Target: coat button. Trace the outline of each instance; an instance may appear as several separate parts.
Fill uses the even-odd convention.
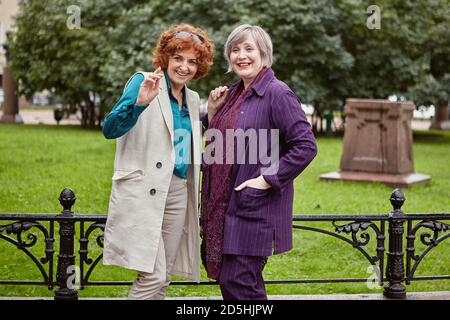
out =
[[[158,169],[162,167],[162,163],[161,162],[157,162],[156,166]]]
[[[155,195],[156,191],[155,189],[151,189],[150,191],[150,195]]]

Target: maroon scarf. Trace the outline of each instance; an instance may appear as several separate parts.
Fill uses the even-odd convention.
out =
[[[203,164],[201,204],[202,249],[202,261],[207,273],[208,277],[218,280],[220,274],[222,259],[223,235],[224,218],[226,213],[231,195],[230,190],[235,181],[231,181],[231,176],[233,165],[226,163],[226,155],[228,151],[226,148],[226,129],[236,129],[241,105],[245,98],[252,88],[264,74],[267,68],[263,68],[255,79],[248,88],[244,92],[244,86],[242,80],[230,89],[224,105],[211,120],[208,128],[220,130],[223,138],[223,164],[218,164],[214,163],[209,165]],[[207,141],[206,147],[215,142]],[[229,143],[230,147],[234,147],[233,143]]]

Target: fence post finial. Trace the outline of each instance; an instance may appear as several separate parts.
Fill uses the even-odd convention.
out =
[[[383,293],[386,297],[396,299],[402,299],[406,298],[406,289],[403,283],[405,279],[404,266],[403,240],[405,215],[401,210],[401,208],[405,200],[404,194],[402,193],[400,189],[395,189],[391,195],[390,200],[394,210],[389,213],[389,244],[387,258],[386,278],[389,283],[384,287],[384,291]]]
[[[394,211],[401,210],[401,208],[404,203],[405,199],[404,195],[401,190],[397,188],[392,193],[390,199],[390,201],[393,207]]]
[[[65,188],[60,195],[59,200],[64,209],[58,217],[57,221],[59,224],[60,246],[58,257],[56,279],[58,288],[55,292],[54,297],[55,300],[78,300],[78,295],[77,290],[73,287],[73,282],[75,266],[74,243],[75,231],[75,219],[74,214],[71,209],[76,199],[74,192],[70,188]]]
[[[76,200],[76,197],[73,191],[69,188],[64,188],[60,194],[59,201],[62,206],[63,206],[65,212],[66,211],[70,211]]]

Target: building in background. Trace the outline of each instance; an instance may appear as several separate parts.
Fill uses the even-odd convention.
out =
[[[3,69],[6,63],[5,51],[3,47],[6,41],[6,33],[13,30],[14,18],[19,11],[20,4],[24,1],[22,0],[0,0],[0,76],[4,75],[3,74]]]
[[[29,105],[24,96],[17,100],[14,93],[15,87],[12,78],[11,70],[6,69],[6,53],[4,46],[7,40],[7,32],[14,32],[14,24],[16,15],[19,13],[20,7],[24,2],[26,0],[0,0],[0,107],[3,111],[0,120],[0,122],[12,122],[21,123],[22,119],[18,113],[19,106]],[[5,106],[7,100],[13,106]],[[8,74],[4,75],[6,71]]]

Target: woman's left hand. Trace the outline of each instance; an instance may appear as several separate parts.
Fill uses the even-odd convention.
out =
[[[239,191],[247,187],[250,187],[258,189],[266,189],[271,188],[271,185],[267,183],[262,175],[258,177],[253,179],[250,179],[246,181],[241,184],[234,190]]]

